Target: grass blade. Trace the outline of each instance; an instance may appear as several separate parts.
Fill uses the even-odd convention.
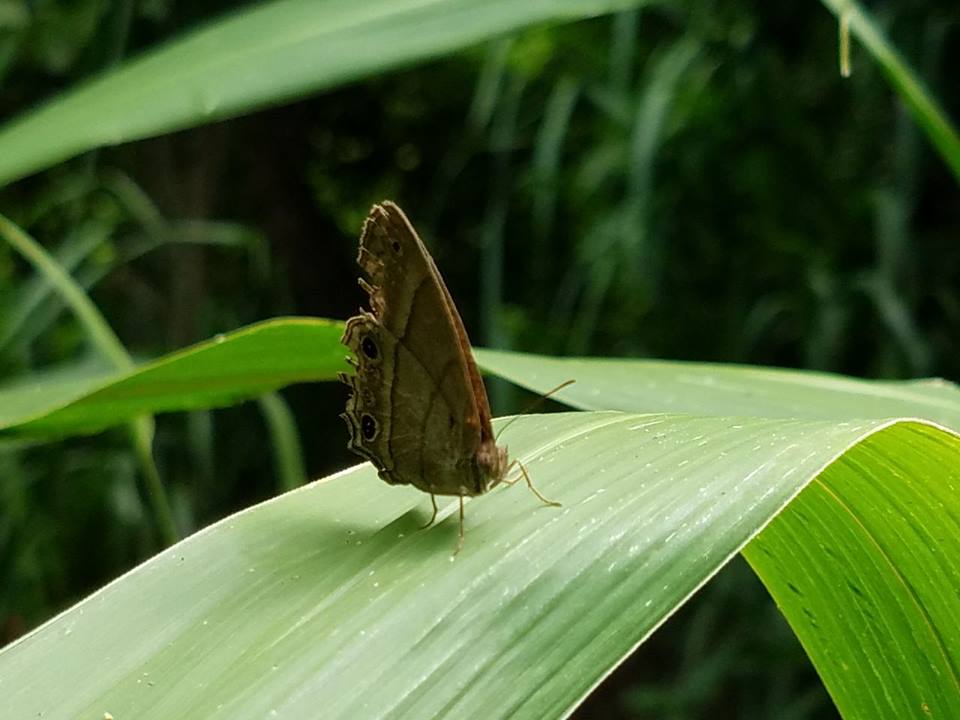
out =
[[[960,181],[960,138],[944,110],[913,72],[906,62],[889,42],[865,9],[854,0],[822,0],[825,6],[837,16],[839,22],[842,18],[847,24],[850,32],[868,51],[886,74],[892,85],[909,109],[917,123],[924,131],[957,180]]]
[[[88,372],[83,375],[52,373],[48,376],[31,376],[17,384],[0,388],[0,431],[52,435],[97,431],[141,414],[218,407],[253,398],[291,383],[333,379],[339,371],[350,370],[344,359],[346,351],[339,341],[343,324],[332,321],[306,318],[279,318],[251,326],[171,354],[127,372]]]
[[[541,507],[522,486],[502,488],[468,503],[466,547],[451,561],[457,533],[456,502],[444,501],[439,524],[421,533],[430,499],[413,489],[385,486],[365,464],[235,515],[171,548],[0,653],[0,713],[6,717],[68,718],[94,716],[243,718],[310,717],[322,706],[326,717],[561,717],[826,467],[830,485],[857,494],[857,467],[899,469],[885,477],[882,487],[914,486],[924,492],[940,481],[927,470],[960,467],[960,438],[927,425],[881,421],[761,420],[611,413],[572,413],[520,418],[506,438],[545,493],[564,502],[562,509]],[[851,544],[845,559],[863,572],[857,588],[871,599],[875,618],[899,617],[886,631],[896,653],[876,655],[909,670],[910,693],[891,699],[874,684],[873,717],[896,716],[906,702],[922,696],[941,718],[960,714],[960,696],[943,683],[956,665],[960,623],[946,623],[958,602],[942,592],[940,612],[909,612],[911,583],[934,566],[956,577],[960,555],[907,539],[894,568]],[[818,599],[835,618],[858,620],[848,594],[820,591]],[[882,491],[861,498],[876,519],[906,508]],[[943,493],[936,525],[959,516],[960,493]],[[811,557],[832,564],[832,554],[817,551],[818,534],[790,536]],[[919,455],[898,459],[902,441],[917,432],[926,439]],[[902,542],[895,519],[872,530],[886,544]],[[833,511],[844,532],[857,533],[854,514]],[[932,619],[945,652],[927,655]],[[846,651],[843,637],[834,640],[833,653]],[[942,549],[956,549],[956,533]],[[857,673],[871,679],[869,665]]]
[[[251,6],[171,42],[12,121],[0,130],[0,186],[88,150],[151,136],[230,117],[446,53],[537,23],[585,17],[641,4],[640,0],[377,0],[358,3],[351,0],[280,0]]]

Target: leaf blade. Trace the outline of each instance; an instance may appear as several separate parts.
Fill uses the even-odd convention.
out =
[[[960,696],[960,633],[960,605],[956,590],[960,585],[960,569],[955,559],[960,556],[960,464],[941,464],[943,444],[952,446],[956,457],[957,439],[926,425],[906,423],[889,428],[882,437],[867,437],[854,452],[838,459],[745,549],[744,555],[770,591],[806,649],[844,717],[950,717],[956,713]]]
[[[557,394],[556,398],[572,406],[589,410],[613,409],[631,412],[678,412],[704,415],[826,419],[919,417],[960,430],[960,388],[946,380],[900,381],[863,380],[834,374],[743,365],[607,358],[558,358],[484,349],[474,351],[481,368],[536,392],[544,392],[571,378],[577,381]]]
[[[0,184],[4,184],[94,148],[144,138],[244,113],[386,70],[435,57],[535,23],[590,16],[641,4],[642,0],[526,0],[374,0],[358,3],[347,0],[280,0],[246,8],[176,39],[0,127]]]
[[[30,376],[16,387],[0,390],[0,431],[47,434],[93,432],[141,414],[223,406],[259,395],[291,383],[331,379],[349,367],[345,362],[346,351],[340,343],[342,324],[334,321],[305,318],[277,318],[256,324],[173,353],[126,373],[92,373],[89,377],[71,378],[45,384]]]
[[[565,502],[562,509],[543,508],[519,486],[499,490],[468,503],[466,547],[453,563],[449,559],[456,537],[455,502],[444,502],[439,525],[423,533],[415,531],[427,516],[428,498],[408,488],[386,488],[366,464],[238,514],[170,549],[1,653],[0,676],[20,691],[3,696],[8,713],[45,711],[47,718],[122,711],[142,718],[169,717],[185,709],[209,717],[305,716],[322,705],[326,717],[471,715],[554,718],[566,714],[597,681],[715,571],[830,462],[899,424],[876,420],[846,423],[818,420],[731,419],[612,413],[576,413],[525,417],[511,427],[510,440],[544,492]],[[931,429],[944,442],[939,460],[957,466],[960,444],[954,435]]]

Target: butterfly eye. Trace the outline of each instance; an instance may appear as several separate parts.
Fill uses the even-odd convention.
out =
[[[367,441],[371,441],[376,437],[378,428],[376,421],[370,414],[364,414],[361,418],[361,430],[364,437]]]
[[[361,348],[364,355],[371,360],[376,360],[379,355],[379,350],[376,343],[368,336],[363,338],[361,344]]]

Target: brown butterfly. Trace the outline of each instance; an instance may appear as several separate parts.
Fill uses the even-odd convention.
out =
[[[431,494],[433,512],[428,527],[437,515],[436,495],[458,496],[460,504],[459,552],[463,539],[463,497],[483,494],[499,484],[516,482],[505,478],[516,463],[532,492],[547,505],[560,505],[543,497],[533,486],[522,463],[509,461],[506,447],[497,447],[488,400],[460,315],[427,249],[400,208],[388,201],[373,206],[363,226],[359,244],[358,263],[370,280],[358,280],[369,296],[371,309],[348,319],[342,341],[356,357],[348,359],[357,371],[355,375],[340,374],[340,379],[352,389],[344,415],[350,435],[348,448],[373,462],[381,478],[389,484],[409,484]]]

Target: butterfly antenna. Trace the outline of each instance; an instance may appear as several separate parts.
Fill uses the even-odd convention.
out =
[[[527,406],[523,411],[512,418],[497,432],[494,441],[495,443],[502,433],[515,421],[521,417],[529,413],[550,397],[564,388],[574,383],[576,379],[569,379],[542,395]]]

